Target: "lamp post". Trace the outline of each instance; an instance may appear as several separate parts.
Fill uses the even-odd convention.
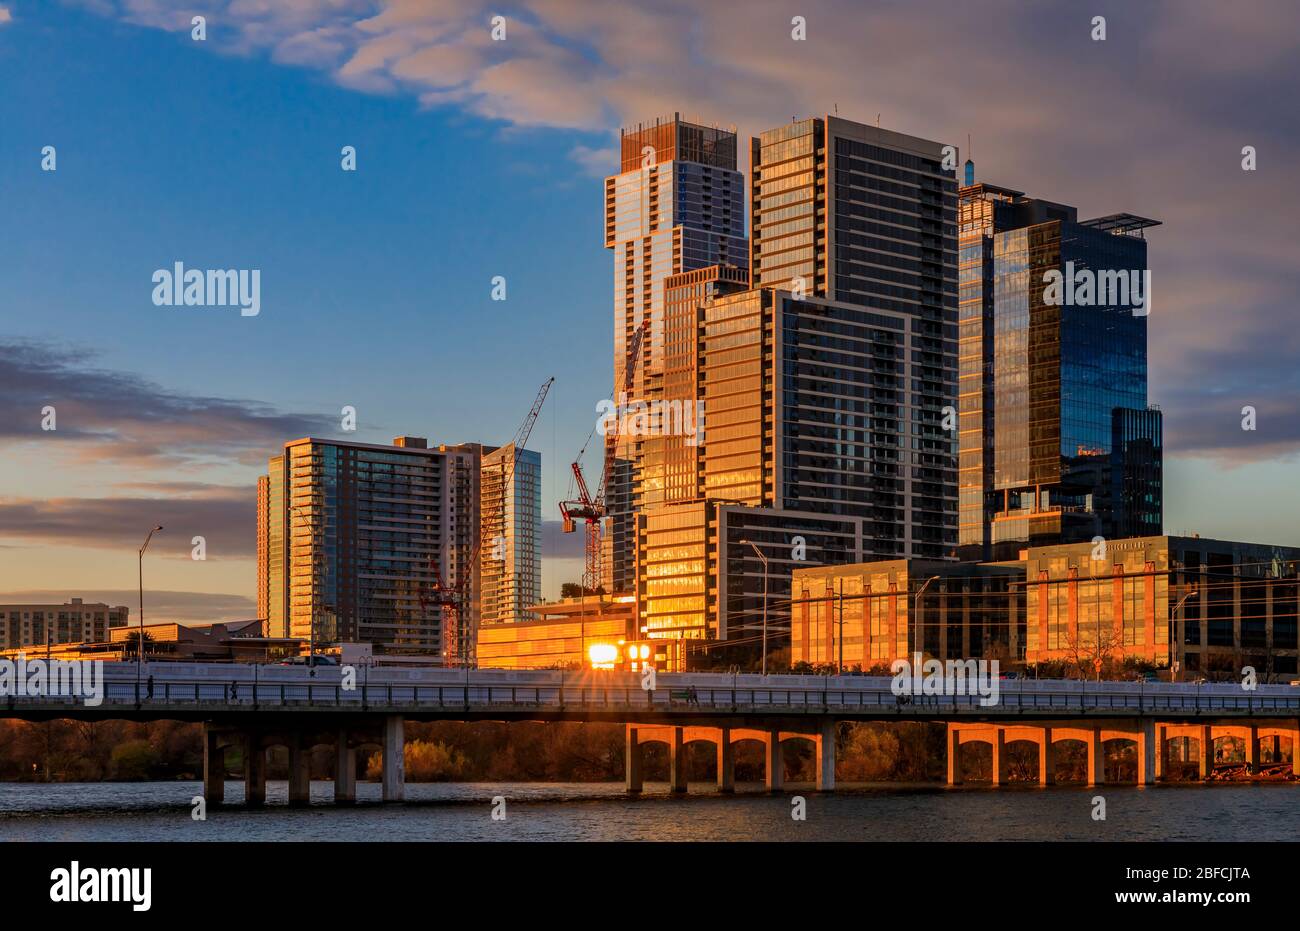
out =
[[[165,529],[160,525],[156,525],[149,532],[138,552],[139,606],[139,625],[137,649],[137,689],[142,677],[142,670],[144,646],[143,590],[143,577],[142,573],[143,557],[154,534]]]
[[[1184,593],[1175,606],[1174,613],[1174,629],[1176,640],[1175,648],[1176,658],[1171,681],[1181,681],[1184,649],[1185,623],[1185,613],[1183,609],[1184,604],[1189,597],[1198,594],[1199,588],[1194,586]]]
[[[764,580],[762,615],[762,675],[766,677],[767,645],[767,614],[768,592],[768,560],[755,543],[747,539],[741,539],[738,543],[750,545],[763,564]]]
[[[921,596],[929,584],[939,579],[939,575],[933,575],[927,578],[917,591],[914,597],[914,605],[913,616],[917,621],[912,625],[917,632],[913,634],[913,652],[923,652],[920,641],[920,620],[919,601]]]

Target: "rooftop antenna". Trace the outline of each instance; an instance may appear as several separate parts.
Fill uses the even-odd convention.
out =
[[[880,121],[881,115],[879,112],[877,115],[876,125],[878,129],[880,126]]]

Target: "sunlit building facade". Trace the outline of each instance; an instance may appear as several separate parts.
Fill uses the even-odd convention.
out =
[[[111,606],[104,603],[86,602],[81,598],[72,598],[65,604],[0,604],[0,648],[15,650],[28,649],[35,651],[54,645],[87,642],[106,641],[111,629],[128,626],[129,610],[126,606]]]
[[[983,564],[927,560],[883,560],[858,564],[796,569],[793,574],[793,601],[791,627],[791,662],[849,670],[884,672],[894,660],[910,660],[916,652],[937,659],[995,659],[1009,667],[1024,660],[1024,631],[1023,592],[1016,588],[1024,573],[1017,563]]]
[[[940,659],[998,659],[1004,668],[1059,662],[1077,674],[1114,676],[1127,664],[1173,671],[1178,677],[1241,680],[1245,667],[1252,667],[1261,682],[1292,681],[1297,673],[1297,630],[1300,548],[1175,536],[1150,536],[1025,548],[1016,559],[994,562],[891,560],[793,570],[792,661],[870,669],[917,653]]]
[[[744,230],[744,178],[737,169],[735,131],[688,122],[675,115],[622,131],[620,173],[605,181],[605,244],[614,254],[614,386],[621,391],[629,364],[633,369],[628,402],[648,401],[661,397],[665,373],[665,286],[670,276],[715,265],[745,267],[748,263],[748,244]],[[607,591],[629,592],[634,584],[634,513],[642,504],[642,448],[637,437],[623,437],[615,448],[620,465],[612,469],[606,494],[607,514],[602,563]],[[637,329],[646,331],[636,360],[629,353]]]
[[[259,555],[259,578],[267,579],[268,636],[313,640],[317,643],[370,642],[390,651],[452,656],[465,652],[458,633],[443,628],[443,610],[433,596],[435,562],[448,585],[455,585],[470,558],[478,520],[476,488],[477,461],[464,450],[430,450],[422,438],[400,437],[392,447],[303,437],[285,444],[283,455],[271,458],[265,493],[259,495]],[[479,591],[476,577],[467,584],[463,625],[475,624]]]
[[[955,426],[944,428],[945,414],[955,411],[958,361],[957,188],[955,165],[944,167],[952,156],[943,144],[828,115],[799,121],[767,131],[751,141],[751,279],[755,287],[774,287],[906,318],[909,376],[899,399],[906,411],[895,474],[852,478],[879,496],[906,494],[910,512],[894,526],[909,525],[905,543],[900,535],[893,555],[950,558],[957,544],[957,448]],[[890,532],[889,516],[883,514],[876,528],[878,536]],[[892,420],[892,401],[879,404],[883,419]],[[836,414],[825,410],[819,418],[833,424]],[[848,500],[859,496],[857,490],[845,490]],[[891,505],[878,498],[876,508],[887,509]],[[875,404],[867,413],[875,422]]]
[[[480,555],[481,599],[480,624],[485,625],[536,620],[528,608],[541,600],[541,458],[539,453],[509,444],[483,455],[481,469],[481,530],[483,543]]]

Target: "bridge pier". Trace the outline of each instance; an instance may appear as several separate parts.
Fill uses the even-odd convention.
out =
[[[356,750],[350,746],[348,729],[340,727],[337,734],[334,797],[335,804],[350,804],[356,802]]]
[[[1154,785],[1157,777],[1157,761],[1163,750],[1157,745],[1162,743],[1163,731],[1158,729],[1153,719],[1146,718],[1139,721],[1140,727],[1136,738],[1137,748],[1137,785],[1148,786]]]
[[[1004,728],[998,726],[991,742],[992,749],[991,768],[992,786],[997,787],[1003,785],[1008,781],[1008,757],[1006,743],[1006,732]]]
[[[735,779],[734,768],[735,760],[734,747],[731,741],[731,728],[720,728],[717,744],[717,788],[720,793],[728,794],[735,792]]]
[[[303,745],[304,741],[301,733],[294,733],[288,739],[289,762],[288,785],[288,801],[290,806],[304,806],[310,803],[310,755]]]
[[[1051,727],[1044,727],[1042,739],[1039,745],[1039,776],[1038,780],[1040,786],[1047,786],[1055,784],[1056,758]]]
[[[404,800],[404,719],[399,715],[387,715],[384,720],[382,762],[382,796],[384,802],[398,802]]]
[[[1155,735],[1154,780],[1158,782],[1166,778],[1168,767],[1168,750],[1169,744],[1166,725],[1161,724],[1155,724]]]
[[[778,793],[782,791],[784,771],[783,758],[779,729],[772,729],[767,732],[765,742],[766,759],[765,776],[765,788],[770,793]]]
[[[1257,775],[1259,771],[1259,749],[1258,726],[1251,724],[1246,739],[1245,757],[1248,771],[1251,775]]]
[[[1200,731],[1198,762],[1199,777],[1202,781],[1208,780],[1213,772],[1214,753],[1213,749],[1214,744],[1210,725],[1202,725]]]
[[[247,806],[256,807],[265,804],[266,790],[266,750],[262,747],[259,734],[249,732],[245,734],[243,739],[245,767],[245,800]]]
[[[829,793],[835,790],[835,767],[836,751],[835,738],[836,730],[834,721],[827,720],[822,722],[820,726],[820,732],[815,741],[817,778],[816,783],[817,791]]]
[[[947,784],[951,786],[960,785],[962,780],[960,732],[956,726],[950,723],[947,726],[947,738],[946,742],[947,754]]]
[[[687,765],[682,727],[672,727],[669,739],[669,773],[670,793],[683,794],[687,792]]]
[[[643,755],[636,728],[629,725],[625,729],[625,791],[630,795],[640,795],[643,791]]]
[[[1087,745],[1087,769],[1086,774],[1088,787],[1104,785],[1104,752],[1101,735],[1101,729],[1094,725],[1089,730]]]
[[[206,803],[209,807],[222,805],[224,801],[225,772],[224,749],[220,741],[222,734],[210,724],[204,723],[204,750],[203,773],[204,797]]]

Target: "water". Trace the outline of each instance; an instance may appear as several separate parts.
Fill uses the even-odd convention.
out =
[[[742,785],[737,796],[719,796],[711,784],[692,784],[686,798],[669,797],[666,784],[647,783],[644,797],[629,800],[618,783],[407,784],[404,805],[383,805],[377,783],[358,783],[356,807],[334,808],[331,782],[312,782],[312,807],[287,809],[287,782],[267,782],[268,806],[257,811],[231,807],[210,810],[206,821],[193,821],[191,799],[201,793],[201,783],[0,784],[0,841],[406,841],[811,840],[816,841],[1185,840],[1189,841],[1294,840],[1300,833],[1300,786],[1283,784],[1039,789],[880,785],[843,787],[835,795],[819,796],[808,786],[791,785],[785,795],[767,796],[760,785]],[[807,821],[791,819],[792,797],[806,798]],[[243,801],[243,783],[231,782],[225,787],[228,804]],[[493,796],[506,797],[506,820],[492,821]],[[1106,798],[1107,820],[1093,820],[1093,796]]]

